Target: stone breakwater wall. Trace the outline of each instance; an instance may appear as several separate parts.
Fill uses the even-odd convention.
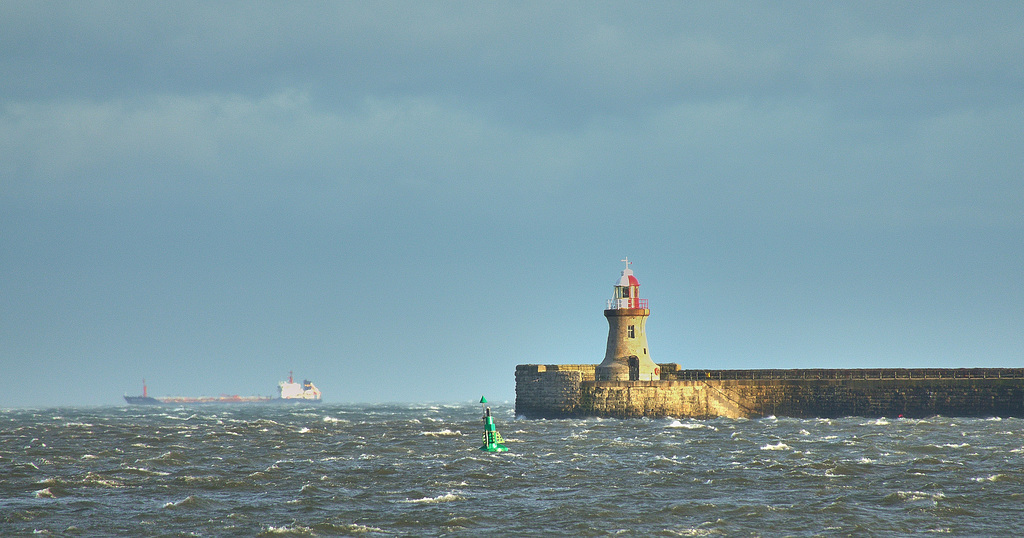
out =
[[[580,416],[592,416],[580,407],[582,384],[594,382],[596,365],[519,365],[516,369],[516,414],[530,418],[556,418]]]
[[[814,417],[871,416],[877,417],[976,416],[1024,417],[1024,369],[1011,368],[943,369],[812,369],[790,370],[684,370],[675,364],[661,364],[661,381],[595,381],[593,365],[530,365],[516,366],[516,414],[529,418],[605,417],[754,418],[771,415],[809,418]]]

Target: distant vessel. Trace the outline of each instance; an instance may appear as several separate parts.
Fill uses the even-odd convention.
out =
[[[225,395],[214,397],[183,397],[179,396],[156,398],[148,396],[146,383],[143,379],[143,394],[139,396],[124,396],[125,401],[129,404],[138,405],[185,404],[262,404],[285,403],[319,403],[321,399],[321,392],[310,380],[304,380],[301,384],[294,382],[292,374],[289,371],[289,379],[278,383],[278,397]]]

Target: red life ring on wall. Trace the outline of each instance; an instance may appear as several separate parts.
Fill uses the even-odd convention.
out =
[[[660,367],[656,367],[654,370],[654,375],[661,377],[660,376]]]

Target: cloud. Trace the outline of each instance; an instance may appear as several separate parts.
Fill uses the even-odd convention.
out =
[[[940,97],[952,86],[959,87],[958,97],[1011,99],[1024,70],[1015,59],[1024,43],[1013,22],[1022,18],[1021,7],[1014,3],[970,7],[941,3],[926,9],[868,3],[845,7],[793,2],[780,7],[743,4],[691,5],[652,3],[641,9],[613,5],[529,3],[514,10],[498,5],[447,3],[444,7],[403,3],[350,4],[316,3],[297,9],[241,3],[180,3],[158,6],[114,2],[60,6],[40,2],[5,5],[0,43],[8,53],[0,59],[5,72],[19,75],[0,82],[0,90],[11,99],[81,98],[97,101],[151,94],[263,96],[293,89],[309,92],[315,101],[349,107],[369,96],[384,98],[416,97],[454,101],[500,115],[503,121],[525,121],[559,127],[583,125],[593,117],[629,115],[673,103],[704,100],[825,96],[837,105],[862,93],[885,113],[903,109],[905,96],[950,105]],[[977,92],[993,82],[1003,87]]]
[[[136,100],[31,102],[6,103],[0,114],[0,168],[9,193],[28,198],[80,204],[117,204],[147,202],[164,198],[180,200],[298,198],[314,203],[323,198],[354,208],[370,198],[403,196],[478,200],[482,197],[554,189],[572,176],[574,143],[558,133],[530,132],[492,124],[470,112],[424,98],[385,99],[369,98],[348,110],[325,108],[300,91],[288,91],[253,99],[243,95],[155,96]]]
[[[899,4],[606,2],[497,4],[176,2],[167,4],[0,2],[0,231],[4,334],[9,362],[104,365],[113,370],[172,368],[183,387],[195,377],[193,356],[235,371],[241,363],[268,372],[290,358],[313,357],[347,399],[379,398],[342,369],[417,371],[441,358],[453,370],[476,373],[482,349],[510,365],[521,358],[600,355],[604,334],[599,309],[616,268],[600,260],[636,259],[658,307],[663,360],[749,364],[769,356],[778,365],[828,366],[828,354],[862,364],[874,354],[922,364],[933,354],[960,365],[947,349],[978,347],[1002,362],[1019,349],[1020,259],[1014,256],[1024,228],[1024,175],[1019,128],[1024,122],[1021,2]],[[417,398],[431,391],[414,375],[402,380]],[[451,346],[453,329],[469,344]],[[893,330],[910,319],[912,331]]]
[[[819,219],[866,223],[953,222],[1021,223],[1021,185],[1005,180],[1024,173],[1021,162],[1002,158],[1016,150],[1015,129],[1024,118],[1024,106],[964,111],[900,122],[840,116],[825,103],[728,101],[671,104],[625,122],[609,118],[578,130],[533,129],[501,122],[448,102],[416,97],[397,99],[368,98],[348,110],[327,107],[297,89],[253,99],[243,95],[159,96],[136,100],[7,103],[0,114],[0,172],[9,195],[68,204],[117,205],[160,202],[250,204],[282,203],[314,208],[322,214],[365,210],[367,205],[436,206],[438,211],[473,208],[496,198],[515,207],[552,199],[571,199],[561,210],[611,211],[623,191],[650,209],[673,213],[672,206],[696,219],[778,221]]]

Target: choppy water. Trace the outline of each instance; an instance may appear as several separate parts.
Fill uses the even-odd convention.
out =
[[[478,451],[482,430],[478,405],[151,408],[147,407],[72,408],[0,411],[0,536],[29,534],[150,536],[393,535],[646,535],[889,535],[893,534],[1024,535],[1024,421],[1017,419],[902,419],[620,420],[604,419],[536,421],[513,418],[509,404],[491,406],[511,453],[491,454]]]

